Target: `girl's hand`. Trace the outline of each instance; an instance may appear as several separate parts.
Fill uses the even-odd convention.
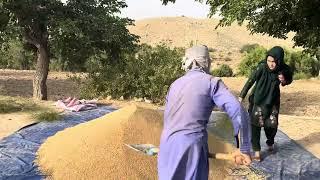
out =
[[[278,78],[282,86],[286,85],[286,81],[283,75],[284,74],[280,74],[279,73]]]

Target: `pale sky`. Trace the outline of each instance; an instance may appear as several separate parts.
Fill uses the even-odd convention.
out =
[[[126,2],[128,6],[128,8],[122,10],[122,16],[137,20],[142,19],[155,17],[172,16],[181,16],[183,15],[188,17],[199,18],[206,18],[209,11],[209,6],[205,4],[202,4],[193,0],[176,0],[175,4],[170,3],[169,2],[167,6],[162,5],[161,1],[159,0],[126,0]]]
[[[121,10],[121,16],[130,18],[136,20],[148,18],[159,17],[170,17],[181,16],[183,15],[187,17],[198,18],[206,18],[209,11],[209,6],[204,3],[200,3],[193,0],[178,0],[173,4],[169,2],[166,6],[162,5],[161,0],[125,0],[128,7]],[[67,0],[60,0],[65,3]],[[219,16],[214,16],[217,18]]]

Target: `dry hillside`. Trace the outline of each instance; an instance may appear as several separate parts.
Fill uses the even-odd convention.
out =
[[[159,18],[140,20],[135,22],[135,26],[129,27],[130,32],[139,35],[142,43],[155,44],[164,41],[170,43],[172,46],[185,47],[189,46],[191,41],[198,44],[205,44],[213,48],[224,50],[238,50],[244,45],[257,43],[266,47],[270,47],[276,45],[280,45],[289,48],[293,47],[293,42],[291,41],[292,33],[287,40],[282,40],[263,35],[250,35],[250,33],[245,26],[241,26],[234,24],[228,27],[221,27],[214,29],[220,20],[214,19],[196,19],[184,17],[166,17],[164,18]]]
[[[171,46],[180,47],[188,47],[192,44],[205,44],[210,48],[214,49],[214,53],[212,55],[216,65],[222,64],[224,63],[229,65],[235,70],[241,58],[241,55],[239,51],[243,45],[256,43],[268,48],[278,45],[288,48],[292,48],[293,44],[292,38],[294,34],[289,34],[289,38],[287,40],[283,40],[270,37],[266,35],[260,35],[258,34],[250,35],[250,31],[247,30],[245,26],[241,26],[234,24],[228,27],[221,27],[214,29],[220,20],[214,19],[196,19],[185,17],[165,17],[161,18],[157,18],[141,20],[135,22],[135,26],[130,26],[129,29],[132,33],[140,36],[140,42],[154,45],[164,41]]]

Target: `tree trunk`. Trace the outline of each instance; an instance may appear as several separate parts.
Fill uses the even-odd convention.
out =
[[[39,100],[47,100],[47,89],[46,82],[48,74],[49,68],[49,50],[47,45],[47,41],[46,43],[42,43],[36,48],[38,48],[37,53],[37,61],[36,70],[33,81],[33,98]]]

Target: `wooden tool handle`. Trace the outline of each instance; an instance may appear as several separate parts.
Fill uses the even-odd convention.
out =
[[[209,153],[209,158],[217,159],[224,160],[233,160],[233,158],[231,154],[221,153]]]

